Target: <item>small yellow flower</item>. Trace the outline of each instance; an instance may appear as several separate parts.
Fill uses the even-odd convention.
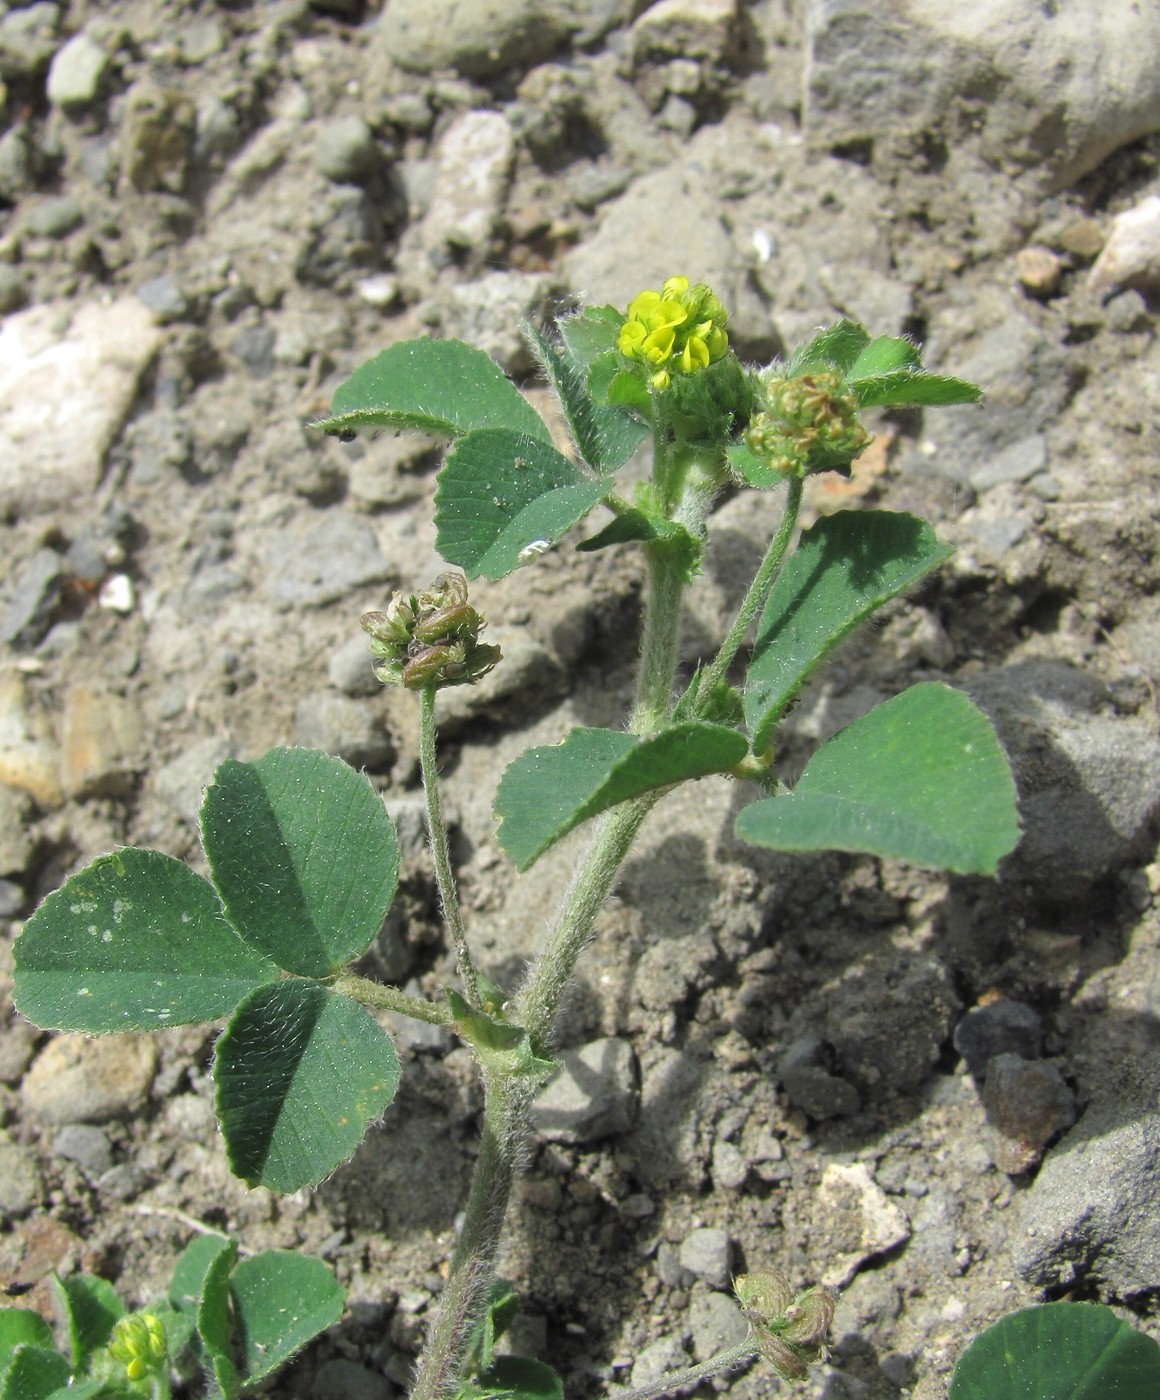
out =
[[[109,1355],[123,1366],[129,1381],[138,1381],[150,1374],[161,1370],[166,1363],[166,1343],[163,1325],[158,1317],[149,1313],[138,1313],[125,1316],[116,1323],[107,1348]]]
[[[703,284],[690,285],[686,276],[673,276],[665,281],[660,291],[650,289],[640,292],[629,304],[627,317],[618,335],[617,348],[625,358],[641,361],[655,370],[648,379],[652,388],[660,392],[669,387],[673,371],[691,375],[722,358],[728,351],[727,314],[714,294]]]

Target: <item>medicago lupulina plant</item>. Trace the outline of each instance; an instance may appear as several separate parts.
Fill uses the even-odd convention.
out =
[[[366,778],[321,752],[277,748],[252,762],[223,762],[205,795],[199,822],[212,883],[158,852],[126,848],[95,861],[43,901],[16,944],[16,1005],[40,1026],[101,1033],[229,1017],[215,1052],[216,1109],[232,1169],[246,1181],[289,1192],[318,1182],[346,1160],[394,1095],[400,1071],[394,1045],[371,1013],[385,1008],[449,1028],[472,1049],[485,1091],[481,1145],[457,1244],[415,1381],[415,1397],[560,1394],[559,1378],[544,1364],[494,1354],[514,1300],[493,1269],[532,1100],[553,1072],[554,1033],[561,1001],[617,872],[651,808],[679,783],[720,774],[751,785],[754,798],[735,819],[739,838],[776,851],[859,851],[955,872],[992,873],[1019,837],[1014,788],[1005,757],[987,720],[965,695],[941,683],[920,683],[883,703],[817,748],[791,792],[774,775],[777,728],[807,677],[854,626],[943,563],[950,553],[928,524],[910,515],[863,509],[826,516],[795,538],[805,477],[825,470],[846,474],[871,438],[860,417],[869,406],[924,407],[976,401],[976,386],[925,371],[915,345],[840,320],[779,364],[747,368],[730,347],[726,311],[709,288],[674,276],[621,311],[601,306],[562,317],[549,335],[527,326],[528,341],[558,397],[573,445],[564,455],[538,414],[484,353],[452,340],[398,342],[359,368],[337,391],[323,430],[345,438],[365,430],[416,428],[451,440],[436,494],[437,546],[454,571],[362,618],[381,681],[415,691],[434,868],[458,980],[430,1001],[352,972],[378,931],[395,895],[399,847],[381,799]],[[521,986],[497,988],[476,965],[461,915],[435,774],[436,712],[439,689],[475,682],[501,661],[467,592],[468,579],[498,580],[535,560],[599,507],[608,517],[578,545],[582,551],[629,545],[641,555],[648,579],[635,698],[623,729],[575,728],[559,746],[531,749],[507,768],[494,801],[500,847],[521,872],[575,827],[592,822],[592,838]],[[684,594],[698,573],[715,502],[736,489],[780,491],[782,517],[719,650],[681,684],[677,649]],[[798,1293],[773,1272],[736,1280],[752,1339],[705,1366],[671,1376],[650,1395],[762,1354],[787,1378],[823,1354],[834,1300],[822,1289]],[[616,472],[651,441],[652,475],[626,497]]]

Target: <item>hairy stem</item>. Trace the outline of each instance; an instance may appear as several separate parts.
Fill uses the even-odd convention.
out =
[[[748,1363],[758,1355],[758,1348],[752,1340],[747,1340],[716,1355],[705,1362],[666,1374],[653,1383],[634,1389],[617,1390],[613,1392],[614,1400],[649,1400],[691,1387],[724,1371]]]
[[[377,1009],[394,1011],[431,1024],[447,1026],[452,1020],[449,1009],[411,995],[396,987],[380,983],[349,973],[342,973],[332,985],[334,991],[347,996],[365,1006]]]
[[[485,1076],[486,1095],[480,1154],[475,1167],[462,1230],[450,1264],[449,1276],[421,1363],[412,1400],[445,1400],[461,1382],[473,1327],[484,1310],[509,1197],[526,1128],[526,1110],[534,1087],[493,1067]],[[551,1046],[560,1005],[576,965],[627,852],[660,793],[650,793],[621,804],[604,816],[559,908],[543,948],[508,1012],[511,1021],[525,1030],[532,1053],[543,1057]],[[671,711],[684,580],[680,561],[674,552],[659,547],[649,551],[650,581],[632,731],[643,734],[664,724]],[[421,759],[440,894],[459,956],[460,971],[472,1005],[479,1006],[477,978],[466,950],[439,808],[435,778],[433,690],[424,690]],[[679,462],[657,441],[657,456],[673,501],[671,517],[699,536],[712,499],[714,483],[693,461]]]
[[[495,1260],[517,1162],[526,1129],[527,1089],[508,1078],[487,1083],[481,1144],[459,1237],[451,1259],[448,1277],[421,1361],[411,1400],[444,1400],[457,1389],[474,1325],[483,1314],[494,1271]]]
[[[778,529],[742,602],[731,629],[712,663],[702,674],[699,684],[699,694],[709,695],[714,687],[723,681],[752,624],[766,601],[780,570],[795,528],[801,504],[803,483],[800,477],[790,476],[787,497]]]
[[[531,1045],[536,1054],[544,1054],[551,1046],[559,1006],[578,959],[591,936],[592,927],[642,822],[657,799],[652,793],[618,805],[602,819],[586,855],[564,897],[544,945],[517,997],[513,1019],[527,1030]]]
[[[464,989],[465,998],[473,1008],[478,1008],[481,1003],[476,970],[468,949],[451,861],[446,829],[442,819],[438,787],[434,713],[436,686],[428,685],[421,690],[420,755],[421,771],[427,806],[428,831],[438,890],[444,918],[455,948],[457,971]]]

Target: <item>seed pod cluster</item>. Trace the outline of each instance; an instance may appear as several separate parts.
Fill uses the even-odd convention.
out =
[[[469,604],[466,578],[458,572],[439,575],[429,589],[415,593],[395,592],[385,610],[364,613],[359,622],[370,638],[378,680],[415,690],[473,683],[489,672],[501,658],[500,647],[478,642],[487,621]]]
[[[806,1377],[809,1363],[823,1361],[827,1356],[826,1341],[836,1306],[836,1296],[825,1287],[814,1287],[796,1294],[788,1278],[772,1270],[736,1277],[734,1291],[751,1326],[753,1337],[761,1353],[784,1380],[800,1380]]]

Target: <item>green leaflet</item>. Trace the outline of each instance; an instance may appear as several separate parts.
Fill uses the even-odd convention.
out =
[[[868,853],[961,873],[994,874],[999,860],[1015,847],[1019,834],[1015,792],[1006,758],[986,716],[964,695],[940,683],[919,684],[870,711],[823,745],[810,760],[794,790],[744,807],[734,823],[737,837],[759,846],[786,851],[837,850]]]

